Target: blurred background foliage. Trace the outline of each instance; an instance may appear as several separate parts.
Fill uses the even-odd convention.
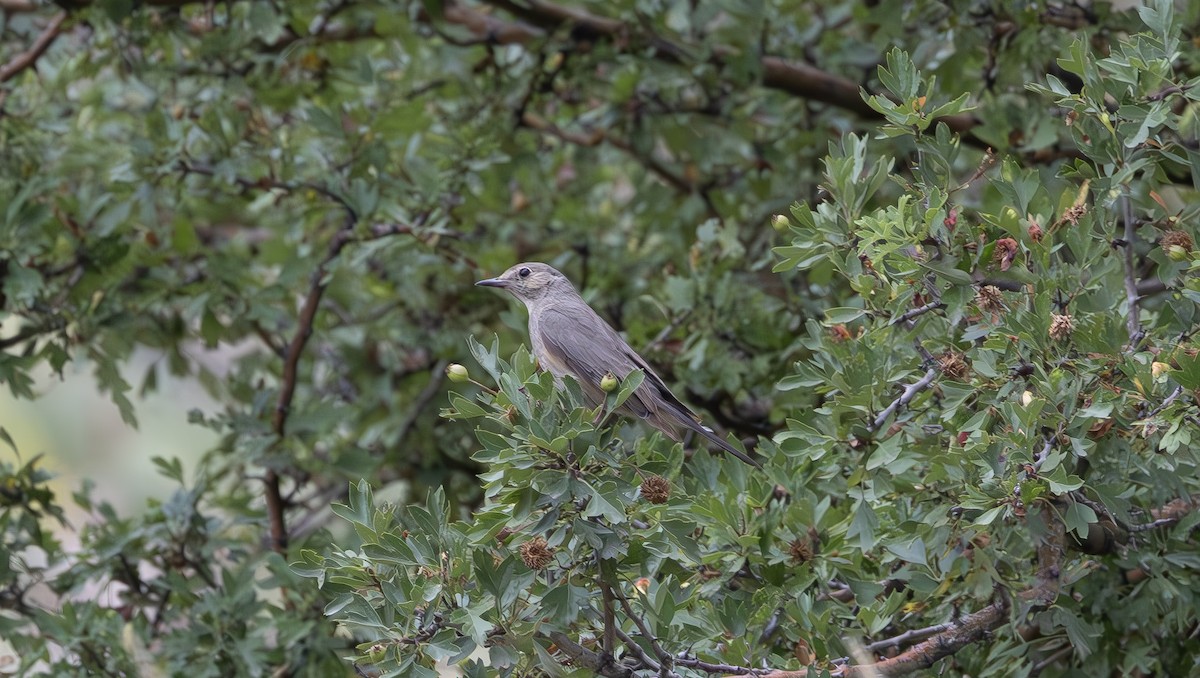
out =
[[[137,400],[160,393],[215,443],[194,464],[177,458],[197,441],[180,424],[159,438],[152,464],[174,490],[134,508],[113,505],[142,484],[54,486],[39,453],[79,459],[80,450],[27,449],[8,434],[20,424],[5,416],[0,474],[0,671],[90,675],[411,675],[485,647],[471,671],[717,674],[803,668],[854,676],[853,664],[880,658],[882,676],[929,667],[975,675],[1187,675],[1197,653],[1196,453],[1195,249],[1199,6],[1186,2],[598,2],[526,0],[471,2],[0,0],[0,381],[17,401],[37,401],[61,375],[88,371],[126,426],[139,426]],[[755,475],[703,454],[693,457],[632,425],[598,429],[569,395],[553,394],[519,351],[526,319],[517,304],[470,284],[527,258],[553,263],[713,426],[755,446],[768,470]],[[455,362],[473,374],[452,402],[444,370]],[[646,475],[666,477],[670,497],[652,505]],[[64,428],[85,414],[78,406],[46,415]],[[624,591],[629,606],[607,615],[599,600]]]

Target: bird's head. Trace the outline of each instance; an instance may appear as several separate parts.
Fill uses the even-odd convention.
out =
[[[543,299],[551,291],[561,289],[574,290],[564,275],[554,268],[546,264],[535,262],[527,262],[514,265],[498,277],[481,280],[475,283],[478,286],[496,287],[506,290],[528,305]]]

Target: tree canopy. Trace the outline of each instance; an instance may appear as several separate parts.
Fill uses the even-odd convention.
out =
[[[196,381],[221,405],[187,415],[220,438],[193,472],[168,449],[152,461],[178,490],[127,515],[83,488],[56,494],[36,450],[18,449],[0,422],[0,672],[130,676],[433,676],[440,664],[473,676],[895,676],[930,670],[971,676],[1190,675],[1200,654],[1199,454],[1191,443],[1200,421],[1197,219],[1200,211],[1200,4],[1167,0],[1107,3],[483,0],[376,1],[0,0],[0,381],[17,399],[36,399],[68,365],[86,365],[128,426],[137,426],[134,402],[169,374]],[[762,460],[763,470],[665,438],[637,422],[610,417],[642,375],[622,375],[603,406],[592,409],[570,381],[560,390],[530,355],[521,306],[471,284],[526,259],[552,263],[709,424]],[[217,347],[238,348],[225,370],[207,357]],[[134,374],[135,352],[160,357]]]

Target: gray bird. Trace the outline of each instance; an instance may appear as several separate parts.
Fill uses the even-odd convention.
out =
[[[692,430],[746,463],[762,468],[760,464],[732,446],[701,423],[699,417],[673,395],[664,382],[644,360],[582,299],[568,279],[556,269],[543,263],[530,262],[515,265],[498,277],[477,281],[476,285],[504,289],[524,303],[529,313],[529,331],[534,356],[560,383],[563,376],[569,375],[579,383],[584,394],[594,406],[604,402],[605,395],[600,382],[609,372],[621,380],[635,369],[644,371],[644,381],[619,410],[643,419],[675,441],[680,441],[682,430]]]

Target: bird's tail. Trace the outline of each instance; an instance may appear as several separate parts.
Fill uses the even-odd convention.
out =
[[[757,468],[762,468],[761,464],[736,448],[719,436],[711,429],[698,422],[693,422],[689,420],[689,427],[720,448],[724,451],[736,457],[742,461]]]

